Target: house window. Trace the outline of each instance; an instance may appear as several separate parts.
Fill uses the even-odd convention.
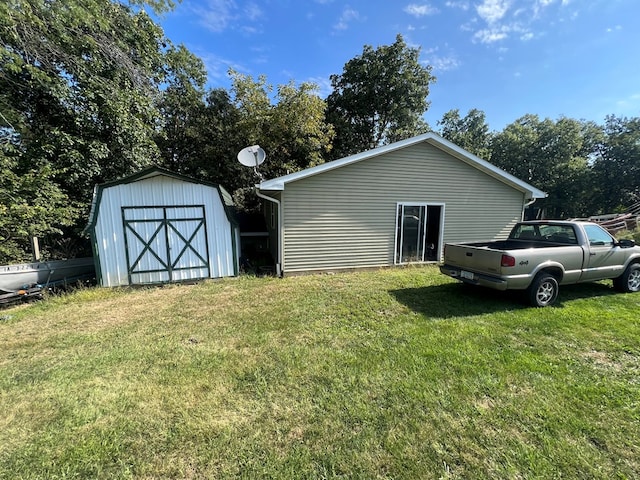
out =
[[[433,262],[438,261],[441,241],[441,226],[443,205],[419,204],[400,203],[397,205],[396,224],[395,255],[394,264],[403,264],[421,262]]]

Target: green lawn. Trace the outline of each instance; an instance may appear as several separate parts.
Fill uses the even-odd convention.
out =
[[[640,294],[616,294],[606,283],[562,288],[557,306],[543,309],[528,308],[516,295],[466,288],[439,274],[435,267],[276,279],[246,277],[198,284],[133,290],[89,289],[30,305],[0,310],[0,478],[390,478],[405,479],[428,478],[640,478]]]

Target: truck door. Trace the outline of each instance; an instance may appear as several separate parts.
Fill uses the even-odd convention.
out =
[[[608,232],[598,225],[585,225],[584,228],[588,241],[588,256],[582,280],[596,280],[615,277],[621,274],[623,270],[626,254],[620,247],[615,246],[615,242],[612,236]]]

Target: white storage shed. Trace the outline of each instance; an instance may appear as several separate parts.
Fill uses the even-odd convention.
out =
[[[234,276],[239,272],[239,230],[233,214],[231,197],[222,187],[190,178],[156,167],[152,167],[130,176],[113,182],[96,185],[87,228],[91,238],[96,270],[96,277],[100,285],[111,287],[129,285],[152,284]]]

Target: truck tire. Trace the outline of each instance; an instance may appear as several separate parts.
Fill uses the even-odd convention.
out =
[[[549,306],[556,301],[559,291],[558,280],[553,276],[542,271],[541,273],[537,274],[527,291],[529,300],[532,306],[539,308]]]
[[[640,264],[634,263],[628,266],[625,270],[622,275],[618,277],[613,280],[614,286],[617,290],[627,293],[640,291]]]

